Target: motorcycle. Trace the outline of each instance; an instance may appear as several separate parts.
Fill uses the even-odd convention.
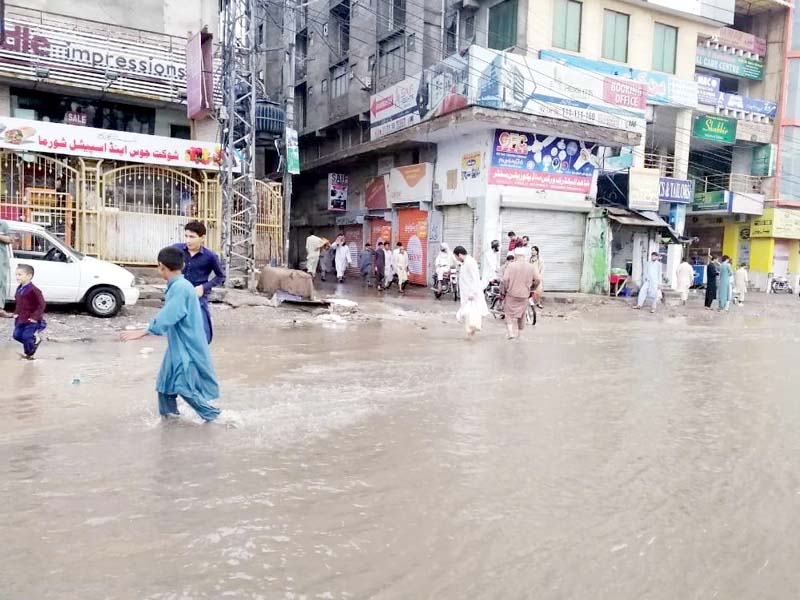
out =
[[[433,274],[433,285],[431,289],[434,291],[436,299],[440,299],[443,295],[451,293],[453,294],[453,300],[457,301],[460,299],[458,283],[458,273],[456,269],[451,269],[443,273],[441,280],[440,281],[436,273]]]
[[[786,292],[793,295],[793,290],[788,280],[785,276],[777,276],[772,279],[771,284],[771,292],[773,293]]]
[[[499,280],[492,280],[484,291],[486,302],[489,309],[494,318],[505,318],[504,311],[504,297],[501,291]],[[532,289],[529,296],[525,314],[526,322],[533,327],[537,322],[536,299],[535,293]]]

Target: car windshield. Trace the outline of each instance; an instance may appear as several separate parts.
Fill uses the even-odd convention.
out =
[[[40,260],[60,262],[67,262],[67,255],[75,260],[82,260],[85,256],[70,247],[61,240],[39,231],[33,232],[17,230],[12,230],[12,252],[17,259],[28,260]]]

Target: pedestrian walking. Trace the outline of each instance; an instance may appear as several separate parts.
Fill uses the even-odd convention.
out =
[[[312,279],[315,278],[320,258],[320,253],[325,244],[326,240],[315,235],[315,230],[311,230],[310,234],[306,239],[306,251],[307,255],[306,270],[312,277]]]
[[[695,274],[694,270],[688,262],[688,258],[684,258],[676,270],[677,288],[680,294],[682,305],[686,305],[688,300],[689,291],[694,282]]]
[[[184,231],[185,243],[174,245],[183,252],[184,262],[183,275],[195,288],[196,294],[199,299],[204,321],[204,329],[209,345],[213,338],[213,326],[210,314],[208,297],[212,289],[224,285],[226,277],[216,253],[205,247],[206,229],[205,224],[196,221],[185,224]],[[213,273],[213,278],[209,279]]]
[[[485,262],[485,266],[483,274],[483,282],[484,290],[493,280],[500,280],[502,276],[500,254],[500,244],[499,240],[492,240],[490,247],[490,251],[484,254]]]
[[[734,282],[737,302],[739,305],[743,305],[747,293],[747,289],[749,282],[749,275],[745,264],[743,262],[735,273]]]
[[[383,285],[385,290],[391,288],[395,273],[394,260],[394,255],[390,247],[388,241],[384,246],[383,250],[385,255],[385,269]]]
[[[482,288],[478,264],[473,257],[469,256],[465,248],[458,245],[453,251],[456,261],[460,262],[459,279],[460,308],[457,314],[457,320],[464,323],[467,337],[472,337],[481,329],[483,317],[489,314]]]
[[[404,295],[405,292],[405,287],[408,281],[409,275],[409,258],[404,246],[401,242],[397,242],[393,258],[394,264],[394,268],[398,277],[398,282],[399,292]]]
[[[644,269],[642,285],[639,291],[637,302],[634,308],[640,310],[647,299],[651,299],[651,313],[655,313],[659,300],[662,277],[662,266],[658,252],[652,252],[650,261],[646,264]]]
[[[733,271],[730,262],[730,257],[724,254],[719,267],[719,281],[717,294],[718,296],[718,307],[720,311],[729,311],[730,306]]]
[[[8,294],[10,274],[10,259],[12,239],[10,235],[10,230],[7,223],[3,220],[0,220],[0,311],[3,311]]]
[[[706,268],[706,280],[705,309],[710,310],[715,299],[717,299],[717,280],[719,273],[719,264],[715,256],[711,255],[711,259]]]
[[[167,336],[168,346],[163,359],[156,383],[159,401],[159,414],[165,418],[178,416],[177,398],[178,394],[191,406],[204,421],[214,421],[221,411],[210,403],[219,396],[219,388],[214,368],[211,360],[209,346],[205,339],[202,313],[192,285],[182,274],[183,266],[183,255],[176,247],[166,247],[158,253],[158,272],[168,282],[164,305],[146,329],[125,331],[120,334],[121,341],[126,342],[141,339],[149,335]]]
[[[544,266],[538,246],[533,246],[530,261],[535,266],[537,283],[534,289],[534,296],[537,308],[543,308],[543,286]]]
[[[346,270],[352,263],[352,257],[350,249],[345,240],[344,234],[339,234],[331,248],[334,254],[334,259],[337,279],[339,283],[343,283]]]
[[[370,243],[366,243],[364,248],[359,257],[359,268],[362,279],[362,285],[371,286],[371,281],[373,270],[374,253]]]
[[[327,275],[334,272],[334,265],[335,253],[330,243],[326,239],[320,253],[320,263],[321,281],[326,281]]]
[[[519,246],[515,251],[515,260],[508,265],[503,275],[504,311],[509,340],[517,339],[525,327],[525,316],[529,305],[531,292],[537,282],[535,265],[525,259],[525,250]]]
[[[386,254],[384,251],[384,243],[382,239],[377,242],[377,248],[374,255],[373,269],[376,280],[376,284],[378,291],[383,291],[384,287],[384,283],[386,266]]]
[[[46,306],[44,298],[39,288],[32,282],[35,272],[32,266],[25,264],[18,264],[15,273],[18,286],[15,296],[15,313],[7,313],[0,308],[1,315],[8,318],[15,318],[15,323],[12,338],[23,345],[23,357],[28,360],[32,360],[41,342],[41,332],[47,327],[43,316]]]

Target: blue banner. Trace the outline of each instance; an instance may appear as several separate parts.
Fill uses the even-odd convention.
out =
[[[684,180],[671,178],[661,177],[659,188],[659,201],[680,204],[688,204],[693,201],[695,192],[695,184],[694,180]]]

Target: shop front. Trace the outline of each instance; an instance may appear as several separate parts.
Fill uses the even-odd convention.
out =
[[[750,254],[749,258],[751,282],[760,290],[765,291],[769,288],[769,280],[773,277],[787,277],[792,283],[793,288],[797,289],[798,279],[800,275],[800,208],[792,208],[775,206],[766,208],[763,215],[753,220],[749,229],[750,245]]]
[[[393,220],[397,225],[396,239],[404,245],[409,257],[409,283],[424,286],[428,284],[429,260],[429,247],[430,208],[432,200],[433,165],[429,163],[420,163],[391,169],[389,176],[388,196],[392,209]]]
[[[218,251],[221,231],[221,196],[218,183],[218,175],[221,153],[218,146],[211,143],[13,118],[0,117],[0,218],[40,223],[82,253],[125,264],[154,264],[157,249],[183,239],[182,227],[190,219],[204,220],[209,230],[208,245]],[[256,244],[257,260],[262,263],[282,259],[282,203],[279,185],[258,182],[259,197]]]

